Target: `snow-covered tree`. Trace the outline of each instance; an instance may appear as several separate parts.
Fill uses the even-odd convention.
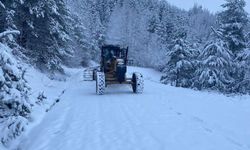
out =
[[[239,92],[245,94],[250,94],[250,48],[246,48],[245,50],[240,53],[239,54],[237,58],[237,59],[239,63],[237,63],[237,67],[241,72],[241,78],[239,78],[235,81],[234,86],[232,90],[232,92],[238,93]]]
[[[11,53],[11,49],[7,46],[1,43],[0,44],[0,134],[0,142],[5,145],[10,141],[18,136],[25,130],[25,126],[27,125],[29,117],[30,117],[31,107],[29,99],[30,90],[24,77],[25,72],[18,63],[14,57]]]
[[[246,46],[247,48],[250,48],[250,31],[249,31],[249,33],[246,34],[245,39],[246,39],[246,43],[247,43]],[[250,27],[250,22],[249,22],[249,27]],[[249,30],[250,30],[250,29]]]
[[[15,30],[17,30],[17,28],[15,24],[15,13],[18,6],[22,4],[22,1],[16,0],[13,0],[9,1],[1,1],[0,8],[0,32],[10,31]],[[16,37],[15,39],[11,33],[9,36],[5,36],[4,38],[0,39],[0,40],[4,41],[10,45],[16,45]]]
[[[16,42],[15,35],[19,35],[20,33],[17,29],[15,22],[15,16],[17,8],[18,7],[23,4],[23,1],[16,0],[18,1],[12,0],[14,1],[1,1],[0,6],[0,60],[0,134],[0,145],[4,145],[6,146],[14,139],[22,133],[25,129],[29,121],[31,110],[31,103],[29,99],[30,93],[30,89],[26,80],[25,79],[25,71],[17,61],[16,54],[14,50],[18,51],[20,50]],[[10,45],[13,49],[9,48]]]
[[[164,74],[161,79],[161,82],[165,84],[171,84],[172,86],[183,87],[187,87],[191,86],[191,81],[194,70],[194,65],[193,65],[191,60],[192,56],[192,53],[190,48],[185,40],[181,39],[177,39],[174,43],[170,50],[167,53],[167,62],[164,70]]]
[[[250,33],[248,33],[245,38],[247,43],[246,46],[247,48],[243,49],[245,50],[243,51],[238,54],[236,59],[237,63],[235,69],[236,67],[239,73],[239,77],[236,80],[234,84],[234,88],[233,88],[232,92],[239,92],[245,94],[250,93]]]
[[[78,13],[77,14],[83,26],[86,28],[85,32],[87,37],[87,41],[90,45],[90,55],[92,60],[98,61],[100,53],[100,46],[104,44],[105,38],[105,33],[108,25],[110,15],[113,8],[115,4],[114,0],[68,0],[68,5],[70,6],[70,10],[74,13]]]
[[[88,40],[87,30],[83,24],[80,19],[77,15],[71,15],[71,20],[70,31],[73,31],[69,33],[70,39],[69,45],[70,49],[73,49],[70,51],[73,51],[73,55],[70,57],[65,57],[63,60],[64,64],[68,66],[75,67],[84,66],[86,67],[90,61],[91,59],[91,54],[90,56],[91,50],[91,46]]]
[[[210,38],[211,32],[210,27],[212,26],[216,27],[216,19],[215,15],[214,15],[207,10],[196,4],[195,4],[193,8],[188,11],[188,26],[187,31],[188,29],[187,38],[188,40],[200,45],[203,47]]]
[[[198,68],[195,73],[194,87],[200,89],[200,90],[205,89],[217,90],[222,91],[226,91],[229,85],[234,81],[232,77],[230,76],[230,72],[232,69],[233,62],[232,56],[233,56],[226,43],[222,40],[218,38],[217,38],[206,45],[204,49],[200,54],[198,58],[200,62],[200,64]]]
[[[244,30],[248,22],[247,13],[244,9],[244,8],[246,5],[246,4],[245,0],[226,0],[226,3],[221,6],[225,9],[225,10],[219,13],[218,16],[219,21],[220,25],[220,30],[229,46],[229,50],[231,50],[235,56],[236,56],[238,52],[240,52],[244,49],[246,45],[244,35]]]
[[[19,5],[16,15],[16,21],[17,27],[21,32],[18,42],[21,46],[25,48],[24,54],[29,57],[34,64],[39,68],[46,71],[47,70],[52,73],[57,71],[62,72],[62,69],[60,65],[64,56],[72,54],[68,46],[69,38],[69,13],[63,0],[55,0],[41,1],[35,0],[33,1],[24,1],[23,5]]]
[[[187,13],[184,12],[175,7],[174,7],[167,3],[163,1],[162,0],[159,4],[158,13],[159,23],[157,24],[156,31],[160,38],[159,38],[162,42],[162,43],[166,45],[171,44],[172,40],[180,37],[182,38],[186,38],[187,30],[186,28],[188,24],[186,23],[188,22],[187,17]]]

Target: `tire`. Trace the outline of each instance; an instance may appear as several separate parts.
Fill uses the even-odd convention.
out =
[[[105,74],[102,72],[96,72],[96,94],[99,95],[103,95],[105,91]]]
[[[142,74],[138,73],[133,73],[132,80],[132,86],[133,92],[138,94],[143,93],[144,87],[144,82]]]

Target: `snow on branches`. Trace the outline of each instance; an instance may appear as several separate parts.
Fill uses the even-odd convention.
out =
[[[0,1],[0,8],[1,6],[4,10],[6,8],[4,4]]]
[[[230,76],[230,72],[232,67],[232,53],[230,52],[226,43],[220,39],[215,39],[217,40],[212,41],[206,45],[204,49],[201,53],[198,58],[200,61],[200,65],[195,74],[196,74],[195,86],[199,89],[210,89],[224,91],[226,90],[228,85],[229,85],[233,82],[233,78]]]
[[[14,57],[11,53],[11,49],[7,46],[1,43],[0,44],[0,134],[0,143],[7,145],[9,141],[10,141],[20,135],[25,129],[26,124],[28,123],[29,115],[31,111],[31,106],[29,100],[29,93],[30,89],[27,85],[27,83],[24,77],[24,73],[25,73],[16,61]]]
[[[186,41],[182,39],[176,39],[171,49],[167,52],[168,61],[164,70],[165,75],[161,78],[162,83],[169,84],[179,87],[189,87],[191,84],[190,80],[193,72],[194,72],[194,68],[193,64],[191,60],[193,56],[192,55],[191,49]]]
[[[20,33],[20,31],[16,30],[8,30],[10,31],[5,31],[1,33],[0,34],[0,39],[4,37],[10,35],[14,35],[12,34],[17,35],[21,34]]]

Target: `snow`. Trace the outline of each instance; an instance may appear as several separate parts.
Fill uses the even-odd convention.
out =
[[[24,133],[19,137],[15,140],[11,142],[7,148],[8,149],[15,149],[19,143],[20,139],[21,139],[26,136],[31,132],[31,129],[41,123],[44,117],[47,113],[46,113],[55,104],[57,99],[60,99],[60,97],[64,90],[65,90],[69,83],[64,82],[60,81],[54,80],[49,79],[46,74],[44,74],[38,71],[34,68],[33,67],[26,64],[22,64],[23,68],[27,68],[25,76],[31,88],[31,94],[32,94],[30,98],[34,105],[32,109],[31,118],[28,127]],[[40,102],[36,101],[39,96],[42,92],[46,98],[44,101]],[[1,147],[2,145],[0,144],[0,150],[5,149]],[[68,73],[69,68],[68,70],[67,68],[66,73]]]
[[[4,10],[6,8],[4,4],[0,1],[0,5]]]
[[[62,88],[66,91],[61,97],[60,102],[53,107],[44,117],[40,117],[40,121],[36,121],[20,140],[18,146],[20,150],[55,150],[53,149],[67,150],[71,149],[78,150],[127,150],[131,149],[138,150],[162,150],[166,149],[177,150],[183,149],[188,150],[250,150],[250,120],[248,119],[250,115],[250,97],[246,96],[228,97],[214,93],[193,91],[188,89],[176,88],[158,83],[162,74],[151,69],[130,67],[129,72],[135,71],[143,73],[145,80],[145,90],[143,94],[133,94],[130,86],[126,85],[116,85],[108,87],[105,95],[101,96],[95,94],[95,82],[87,82],[83,81],[83,69],[68,69],[67,72],[71,75],[66,82],[51,81],[39,72],[33,71],[29,73],[34,88],[36,92],[44,90],[46,95],[51,99],[56,98]],[[44,112],[39,112],[36,117],[41,116]]]
[[[12,30],[10,31],[5,31],[1,33],[0,34],[0,38],[4,38],[3,37],[11,34],[15,34],[19,35],[20,33],[20,31],[16,30]]]

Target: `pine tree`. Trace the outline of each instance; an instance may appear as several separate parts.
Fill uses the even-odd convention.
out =
[[[12,54],[15,52],[13,49],[20,50],[16,42],[16,35],[20,34],[16,27],[15,22],[16,12],[18,7],[24,3],[21,1],[2,1],[0,4],[2,8],[0,10],[0,20],[1,24],[0,27],[0,31],[5,31],[0,33],[0,134],[0,144],[7,145],[14,139],[18,136],[25,130],[26,126],[29,122],[31,110],[31,103],[29,99],[30,93],[30,89],[26,80],[25,79],[25,70],[21,67],[17,61],[16,54]],[[7,44],[13,47],[12,50]]]
[[[1,22],[0,27],[0,32],[5,32],[3,31],[7,30],[11,28],[14,28],[13,20],[14,6],[18,4],[16,1],[2,1],[4,2],[0,2],[0,18]]]
[[[91,59],[90,50],[91,50],[91,46],[89,43],[88,39],[87,30],[77,15],[71,15],[72,19],[71,20],[70,31],[73,31],[69,33],[70,39],[70,44],[69,44],[73,52],[73,53],[72,57],[66,57],[63,61],[67,66],[71,66],[75,67],[84,66],[84,67],[88,66],[89,63]]]
[[[0,133],[1,131],[0,138],[0,142],[5,145],[10,141],[20,135],[25,129],[26,124],[27,124],[30,117],[31,107],[29,99],[30,89],[27,84],[27,82],[24,77],[25,72],[18,64],[11,53],[11,49],[0,42]]]
[[[167,63],[165,68],[163,72],[164,72],[164,76],[162,76],[161,81],[162,83],[167,84],[171,84],[172,86],[183,87],[187,87],[191,86],[192,73],[194,72],[194,67],[190,59],[192,58],[192,54],[188,45],[186,41],[182,39],[177,39],[174,43],[174,44],[171,48],[167,53]]]
[[[24,4],[19,7],[16,19],[17,25],[21,32],[18,42],[21,46],[25,48],[24,54],[29,57],[32,61],[39,69],[53,73],[56,72],[63,72],[62,67],[61,69],[62,58],[67,55],[72,54],[68,46],[69,36],[69,26],[68,22],[69,18],[69,13],[67,9],[63,0],[55,0],[41,1],[35,0],[33,1],[24,1]]]
[[[250,92],[250,35],[249,33],[245,35],[247,36],[245,37],[247,42],[246,47],[242,52],[237,55],[237,57],[236,61],[238,62],[236,67],[239,71],[237,72],[240,72],[240,76],[237,79],[233,85],[234,85],[233,91],[231,92],[239,92],[245,94],[249,94]]]
[[[225,10],[218,14],[220,15],[218,15],[220,26],[220,30],[225,38],[226,42],[228,42],[229,48],[233,53],[236,56],[238,52],[240,52],[244,49],[246,45],[244,35],[244,28],[246,27],[248,19],[247,17],[247,13],[244,9],[245,5],[246,7],[246,2],[243,0],[226,0],[226,3],[221,6],[225,9]]]
[[[171,44],[172,40],[173,39],[182,38],[186,38],[187,31],[185,27],[187,21],[187,17],[186,14],[176,8],[171,6],[166,2],[161,2],[159,6],[159,10],[158,14],[159,22],[156,28],[156,32],[159,36],[162,43],[166,45]]]
[[[250,48],[250,32],[248,33],[247,33],[245,37],[247,45],[246,43],[246,46],[248,48]],[[249,22],[249,26],[250,28],[250,24]]]
[[[16,0],[11,0],[9,1],[3,1],[1,2],[0,11],[0,23],[1,21],[0,28],[0,32],[11,31],[13,30],[17,30],[17,28],[15,24],[15,17],[16,11],[18,6],[23,4],[22,1]],[[6,36],[0,40],[7,42],[9,46],[17,46],[16,42],[16,38],[11,34],[8,36]]]
[[[188,30],[187,39],[193,43],[197,43],[203,46],[205,45],[207,41],[211,38],[211,32],[210,27],[212,26],[216,27],[216,19],[215,15],[209,12],[209,10],[207,10],[195,4],[193,8],[188,11]]]
[[[233,63],[232,62],[232,53],[229,49],[226,43],[222,40],[218,38],[217,38],[206,45],[204,49],[200,54],[198,58],[200,62],[200,63],[199,67],[195,73],[194,87],[200,89],[200,90],[205,89],[218,90],[224,92],[226,91],[230,84],[234,81],[232,77],[230,76],[230,72],[232,68]]]
[[[233,89],[232,93],[233,92],[239,92],[245,94],[250,94],[250,47],[248,47],[242,52],[238,54],[237,60],[240,62],[237,65],[237,69],[238,67],[241,72],[241,78],[237,78],[239,79],[235,81]]]
[[[0,29],[0,33],[5,31],[5,27],[6,13],[6,6],[4,5],[5,4],[0,1],[0,22],[1,20]]]

